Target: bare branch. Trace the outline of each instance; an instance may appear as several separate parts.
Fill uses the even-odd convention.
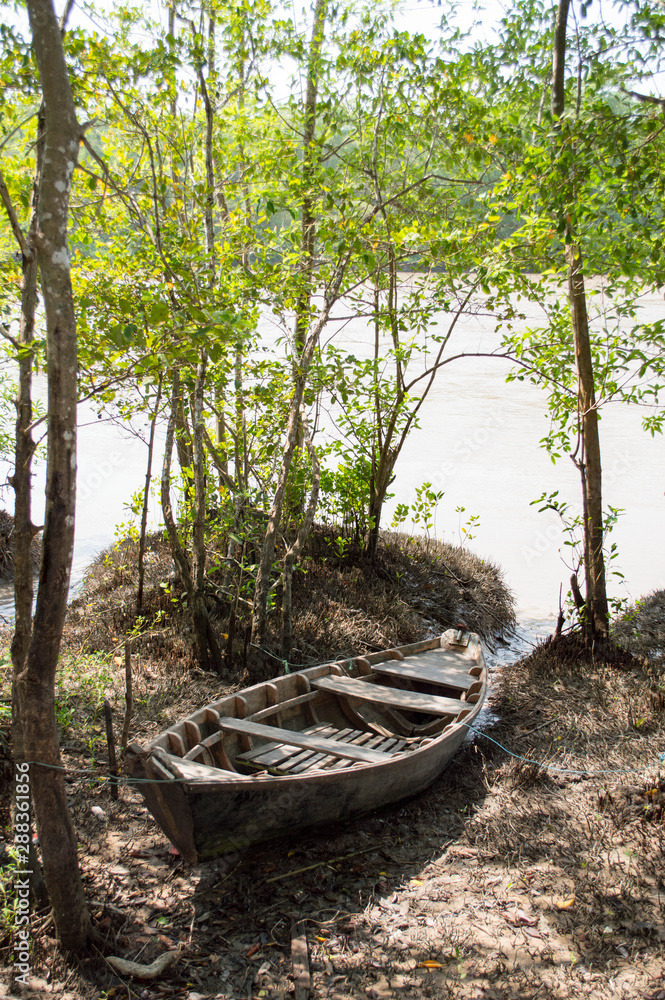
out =
[[[621,91],[628,96],[632,97],[640,102],[658,106],[665,111],[665,99],[655,97],[652,95],[644,94],[637,92],[628,90],[621,86]]]
[[[28,246],[25,236],[20,226],[2,171],[0,169],[0,197],[5,207],[12,230],[21,250],[23,257],[29,261],[33,259],[33,253]]]

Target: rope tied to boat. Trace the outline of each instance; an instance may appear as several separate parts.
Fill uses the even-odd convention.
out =
[[[547,770],[559,773],[592,777],[596,776],[645,773],[655,767],[660,770],[665,764],[665,752],[658,753],[658,760],[646,765],[636,768],[591,770],[562,767],[525,757],[509,749],[486,733],[462,721],[460,725],[465,726],[469,731],[490,741],[511,757]],[[56,765],[38,761],[27,761],[28,766],[40,766],[70,774],[78,774],[100,783],[108,783],[112,780],[128,785],[153,784],[169,784],[191,782],[191,777],[177,777],[161,779],[153,778],[136,778],[125,775],[115,777],[107,775],[102,776],[93,770],[81,768],[67,768],[62,765]]]
[[[527,763],[536,765],[541,768],[560,773],[591,776],[610,774],[631,774],[645,772],[657,765],[653,763],[637,768],[591,770],[560,767],[525,757],[512,751],[486,733],[462,721],[460,724],[472,732],[487,739],[512,757]],[[665,760],[665,751],[658,755],[658,768],[662,767]]]

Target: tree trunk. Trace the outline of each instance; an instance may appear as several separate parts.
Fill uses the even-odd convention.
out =
[[[586,605],[584,626],[589,641],[606,640],[608,635],[608,608],[603,547],[602,474],[597,411],[595,397],[593,362],[591,352],[581,250],[577,244],[570,244],[567,250],[569,299],[571,304],[574,344],[578,381],[579,412],[582,424],[583,450],[582,463],[584,499],[584,534]]]
[[[380,454],[372,486],[368,508],[368,517],[369,523],[366,553],[367,559],[374,560],[376,557],[380,528],[382,509],[386,494],[392,479],[393,470],[397,455],[394,450],[386,447]]]
[[[222,668],[222,654],[205,603],[205,569],[206,559],[205,536],[206,498],[204,460],[204,428],[203,401],[207,363],[207,354],[203,349],[197,371],[194,404],[194,448],[193,452],[194,468],[194,502],[195,506],[192,543],[193,587],[191,598],[191,609],[198,650],[199,665],[205,670],[213,670],[219,673]]]
[[[27,244],[28,256],[22,251],[22,264],[21,315],[18,341],[21,349],[18,358],[19,377],[16,410],[15,468],[9,482],[15,492],[14,553],[15,630],[12,640],[11,651],[14,676],[23,670],[27,656],[32,626],[33,581],[32,543],[37,530],[32,523],[31,504],[31,469],[35,446],[32,436],[33,407],[32,402],[33,349],[38,268],[34,243],[37,226],[38,194],[43,148],[43,112],[39,118],[36,152],[37,160],[33,192],[33,204]]]
[[[55,928],[65,949],[86,949],[91,935],[91,922],[85,901],[78,866],[76,833],[69,813],[55,719],[55,678],[68,595],[74,537],[76,450],[77,359],[76,330],[67,242],[67,220],[72,177],[77,159],[81,130],[76,118],[60,32],[50,0],[26,0],[44,101],[45,138],[35,242],[41,277],[47,329],[48,437],[44,539],[35,617],[25,665],[15,680],[16,698],[26,759],[31,763],[30,781],[45,878],[52,904]]]
[[[154,452],[154,442],[157,419],[161,398],[163,377],[160,373],[155,407],[150,429],[148,449],[148,455],[143,500],[139,543],[138,564],[137,609],[138,614],[142,612],[144,583],[144,563],[146,546],[147,524],[150,485],[152,476],[152,464]]]
[[[171,465],[177,418],[177,413],[180,406],[180,381],[178,371],[174,370],[172,377],[171,399],[164,451],[161,481],[161,506],[170,546],[171,553],[177,574],[186,590],[191,594],[192,586],[192,581],[190,569],[186,554],[182,547],[173,511],[171,500]]]
[[[307,378],[322,331],[328,321],[331,309],[338,299],[342,281],[351,256],[347,253],[339,263],[333,280],[327,292],[324,307],[318,318],[316,325],[309,335],[301,355],[294,360],[295,378],[278,481],[266,529],[255,586],[250,641],[254,647],[251,670],[254,680],[260,680],[261,665],[260,648],[264,641],[267,622],[267,607],[270,588],[270,577],[275,558],[275,545],[285,499],[288,480],[300,426],[300,414]]]
[[[301,423],[306,444],[312,464],[312,485],[308,505],[295,541],[284,556],[283,569],[282,616],[282,658],[287,661],[291,659],[293,642],[292,627],[292,580],[294,564],[299,556],[312,528],[317,507],[320,488],[320,463],[312,441],[308,433],[305,418],[301,417]]]
[[[44,127],[43,104],[38,115],[35,176],[33,182],[32,208],[27,240],[23,236],[7,191],[5,203],[22,255],[21,315],[18,340],[19,348],[17,360],[19,375],[16,403],[15,464],[9,483],[15,491],[15,506],[13,534],[14,557],[15,628],[11,643],[11,655],[13,671],[12,704],[12,745],[15,764],[27,761],[23,738],[23,725],[17,695],[16,679],[25,667],[32,630],[32,610],[34,597],[32,543],[39,530],[32,523],[31,498],[32,461],[35,448],[32,432],[33,407],[32,402],[33,349],[38,277],[38,266],[35,246],[39,188],[43,155]],[[49,903],[41,866],[34,845],[30,842],[27,867],[32,895],[40,908],[46,908]]]
[[[565,109],[565,89],[564,85],[565,75],[567,18],[570,4],[570,0],[560,0],[557,12],[553,49],[551,108],[553,119],[561,118]]]
[[[256,647],[260,647],[264,643],[267,620],[267,606],[272,568],[275,560],[275,545],[285,499],[289,475],[300,426],[300,412],[304,391],[304,375],[296,380],[290,410],[279,478],[268,520],[255,587],[251,642]],[[261,679],[256,675],[255,680]]]
[[[575,237],[572,210],[575,198],[572,180],[565,178],[564,184],[567,197],[565,231],[567,275],[578,385],[578,406],[582,440],[582,457],[580,465],[583,493],[583,533],[585,584],[584,630],[588,642],[605,641],[608,635],[608,607],[603,549],[602,473],[593,363],[590,340],[584,278],[582,249]],[[553,51],[551,111],[556,123],[565,110],[564,72],[565,68],[567,20],[570,0],[560,0],[557,13]]]
[[[327,11],[327,0],[316,0],[313,25],[309,51],[304,118],[302,181],[303,191],[301,218],[301,262],[302,282],[295,309],[295,332],[296,350],[301,352],[305,344],[310,317],[310,306],[316,237],[316,220],[313,207],[315,155],[315,141],[319,68]]]
[[[172,507],[170,492],[171,482],[171,464],[178,410],[180,406],[180,381],[178,372],[174,371],[172,379],[172,389],[170,410],[166,436],[161,483],[161,504],[171,552],[177,573],[186,591],[192,616],[195,653],[198,662],[203,668],[207,665],[219,671],[222,661],[218,643],[203,600],[198,597],[194,580],[186,553],[182,546]]]

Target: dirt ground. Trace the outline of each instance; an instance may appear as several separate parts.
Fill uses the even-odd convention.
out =
[[[664,703],[665,595],[660,594],[638,607],[620,629],[621,640],[647,659],[610,666],[591,662],[570,637],[556,659],[548,646],[496,673],[484,729],[467,742],[452,765],[425,794],[403,805],[346,826],[298,836],[234,857],[191,866],[177,856],[142,804],[137,789],[124,783],[115,803],[106,780],[101,719],[92,722],[87,749],[71,718],[63,746],[86,893],[104,943],[94,955],[72,962],[58,953],[49,916],[35,919],[32,987],[13,986],[6,968],[0,981],[0,996],[31,997],[215,1000],[441,998],[504,1000],[578,996],[665,999],[663,829],[665,783],[659,781],[659,753],[665,749]],[[218,679],[144,659],[137,667],[137,696],[151,707],[138,716],[131,737],[142,741],[224,689]],[[61,711],[90,701],[92,690],[121,702],[120,663],[110,665],[100,679],[100,657],[87,653],[76,660]],[[174,964],[153,981],[115,972],[109,959],[115,955],[147,965],[171,949],[179,952]],[[5,939],[0,961],[9,962],[9,942]]]

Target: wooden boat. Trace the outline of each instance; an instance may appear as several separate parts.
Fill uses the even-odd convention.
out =
[[[477,635],[451,629],[442,636],[380,652],[308,668],[248,688],[208,705],[155,738],[145,749],[131,743],[125,760],[154,818],[180,853],[191,862],[245,849],[249,845],[304,829],[340,822],[412,796],[426,788],[450,762],[480,711],[486,695],[487,675],[482,649]]]

